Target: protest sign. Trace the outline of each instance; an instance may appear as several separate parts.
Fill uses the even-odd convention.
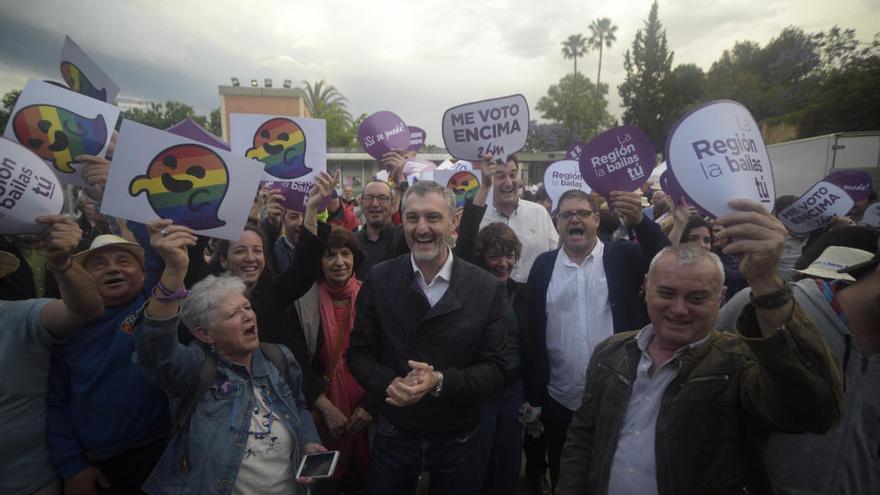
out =
[[[480,171],[472,170],[466,170],[444,169],[444,170],[434,170],[434,181],[445,186],[454,193],[456,201],[456,208],[463,208],[466,201],[471,201],[478,191],[480,182],[482,176]]]
[[[860,170],[835,170],[825,177],[825,181],[835,184],[848,193],[855,203],[867,199],[873,189],[873,183],[871,175],[868,172]]]
[[[189,226],[202,235],[233,240],[239,239],[255,197],[262,172],[262,163],[179,136],[126,120],[122,124],[100,212],[143,223],[160,218],[172,219],[177,224]]]
[[[433,172],[436,168],[436,164],[428,160],[418,159],[413,159],[406,162],[403,169],[403,175],[411,186],[413,184],[421,180],[433,180]]]
[[[284,207],[304,212],[308,193],[312,186],[314,177],[319,171],[326,170],[326,120],[274,115],[244,114],[232,113],[230,117],[230,146],[234,154],[262,162],[263,166],[262,181],[272,189],[277,189],[285,198]]]
[[[641,186],[650,175],[655,164],[654,149],[650,139],[641,129],[630,125],[624,125],[604,132],[585,145],[579,159],[580,172],[584,180],[592,189],[606,197],[612,191],[633,191]]]
[[[60,72],[67,85],[76,92],[104,102],[114,103],[120,89],[69,36],[65,36],[65,42],[62,49],[60,61]]]
[[[104,157],[119,113],[118,108],[63,88],[37,80],[30,80],[20,95],[10,115],[3,137],[18,142],[42,158],[64,184],[85,185],[80,172],[81,164],[75,161],[75,157],[83,154]]]
[[[567,151],[565,156],[565,160],[570,160],[579,161],[581,155],[586,144],[580,141],[576,141],[575,143],[571,145]]]
[[[847,192],[837,185],[824,179],[815,184],[792,204],[778,213],[779,218],[790,231],[800,234],[805,234],[823,227],[830,222],[834,217],[845,216],[853,206],[854,202]]]
[[[377,160],[381,160],[383,154],[395,150],[407,150],[411,143],[410,129],[400,117],[389,111],[381,111],[372,114],[365,119],[358,128],[358,141],[365,152]]]
[[[506,157],[522,149],[525,145],[528,133],[529,119],[529,108],[524,96],[519,94],[505,97],[485,100],[460,105],[446,110],[442,120],[442,132],[445,145],[449,153],[455,158],[473,161],[480,160],[487,153],[493,154],[495,158],[505,161]]]
[[[0,235],[41,233],[48,227],[44,224],[38,223],[35,219],[39,215],[60,214],[63,208],[63,190],[55,175],[41,158],[16,142],[0,138]]]
[[[716,217],[732,212],[728,204],[729,199],[738,198],[751,199],[760,203],[769,211],[775,198],[775,190],[769,157],[758,127],[748,110],[736,101],[720,100],[708,103],[686,114],[671,130],[666,146],[667,164],[681,188],[700,209]]]
[[[423,129],[413,126],[409,126],[410,136],[410,144],[407,149],[407,151],[412,151],[417,152],[424,146],[426,139],[426,133]]]
[[[867,206],[863,214],[860,224],[869,225],[875,227],[880,227],[880,202],[874,202]]]
[[[552,163],[546,170],[544,176],[544,187],[552,203],[554,209],[557,204],[559,198],[565,191],[575,189],[590,193],[591,189],[583,179],[581,175],[578,161],[572,160],[563,160]]]

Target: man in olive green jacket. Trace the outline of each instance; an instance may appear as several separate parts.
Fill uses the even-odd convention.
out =
[[[562,457],[557,494],[589,494],[773,493],[763,463],[763,449],[771,431],[821,433],[833,427],[843,414],[841,374],[816,326],[798,306],[775,269],[786,233],[783,225],[755,202],[734,199],[730,204],[736,212],[718,219],[725,228],[721,235],[731,240],[724,252],[741,257],[740,269],[752,289],[753,300],[740,315],[737,334],[722,334],[713,330],[723,296],[723,267],[715,255],[695,246],[679,245],[664,249],[654,259],[646,279],[646,300],[652,324],[639,331],[617,334],[597,346],[587,371],[584,399],[571,424]]]

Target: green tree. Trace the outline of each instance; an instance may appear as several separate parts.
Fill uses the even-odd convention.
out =
[[[122,112],[122,117],[159,129],[166,129],[189,117],[191,117],[202,126],[206,126],[207,120],[204,116],[196,115],[192,107],[181,102],[173,101],[168,101],[164,103],[150,102],[145,109],[137,108],[126,110]]]
[[[611,124],[612,118],[607,109],[607,102],[603,95],[607,93],[607,85],[603,85],[598,91],[591,81],[580,73],[566,75],[556,84],[550,86],[546,95],[539,100],[535,109],[542,113],[543,118],[563,126],[569,130],[569,137],[566,143],[561,143],[564,147],[568,147],[576,137],[582,140],[587,140]]]
[[[880,56],[872,55],[865,59],[855,59],[842,69],[833,71],[822,84],[817,94],[800,114],[798,125],[798,137],[808,137],[836,132],[875,130],[880,129],[880,94],[877,90],[880,86]]]
[[[216,136],[222,136],[222,127],[220,109],[216,108],[209,114],[208,122],[206,127],[210,132]]]
[[[324,117],[326,121],[326,137],[328,146],[349,148],[356,144],[356,140],[358,128],[367,115],[363,114],[352,120],[349,115],[339,108],[334,108],[326,112]]]
[[[682,116],[690,108],[704,100],[706,92],[706,77],[704,71],[694,64],[683,64],[675,67],[665,82],[665,98],[664,113],[667,122],[671,124]]]
[[[562,42],[562,52],[565,59],[573,59],[574,63],[574,73],[577,73],[577,58],[584,56],[587,50],[587,40],[580,34],[571,34],[567,40]]]
[[[305,102],[312,118],[325,118],[329,115],[335,115],[338,110],[351,121],[351,116],[347,109],[348,99],[332,85],[327,84],[325,80],[315,81],[314,85],[304,80],[306,97]]]
[[[589,27],[591,34],[588,43],[590,49],[594,50],[599,49],[599,59],[596,84],[598,88],[601,83],[601,69],[603,54],[603,48],[610,48],[616,40],[615,32],[619,28],[611,23],[613,22],[608,18],[599,18],[592,21]]]
[[[637,31],[631,50],[627,50],[624,59],[626,77],[623,83],[618,86],[618,91],[623,101],[624,108],[623,121],[641,128],[652,140],[657,150],[661,149],[665,142],[669,117],[662,112],[666,102],[666,79],[670,76],[673,54],[668,49],[665,31],[658,18],[658,5],[656,0],[652,5],[648,19],[644,22],[644,28]]]
[[[7,123],[11,113],[14,108],[18,98],[21,94],[21,90],[11,90],[3,95],[2,100],[2,110],[0,110],[0,129],[5,129]]]

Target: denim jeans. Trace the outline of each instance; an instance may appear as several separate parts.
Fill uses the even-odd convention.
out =
[[[499,396],[485,402],[481,406],[481,420],[480,431],[482,456],[484,472],[481,490],[482,495],[506,495],[516,493],[519,483],[522,452],[523,426],[518,419],[518,411],[524,400],[523,383],[519,380],[507,386]]]
[[[414,495],[420,473],[424,471],[430,475],[429,490],[430,495],[476,495],[479,491],[481,476],[480,448],[478,426],[458,436],[428,439],[417,433],[400,430],[381,415],[377,424],[367,482],[367,493],[374,495]]]

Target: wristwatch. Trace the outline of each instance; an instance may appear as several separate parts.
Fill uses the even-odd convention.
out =
[[[434,389],[430,394],[435,397],[439,397],[441,392],[442,392],[444,380],[444,376],[442,372],[438,371],[434,371],[434,372],[438,379],[438,382]]]

